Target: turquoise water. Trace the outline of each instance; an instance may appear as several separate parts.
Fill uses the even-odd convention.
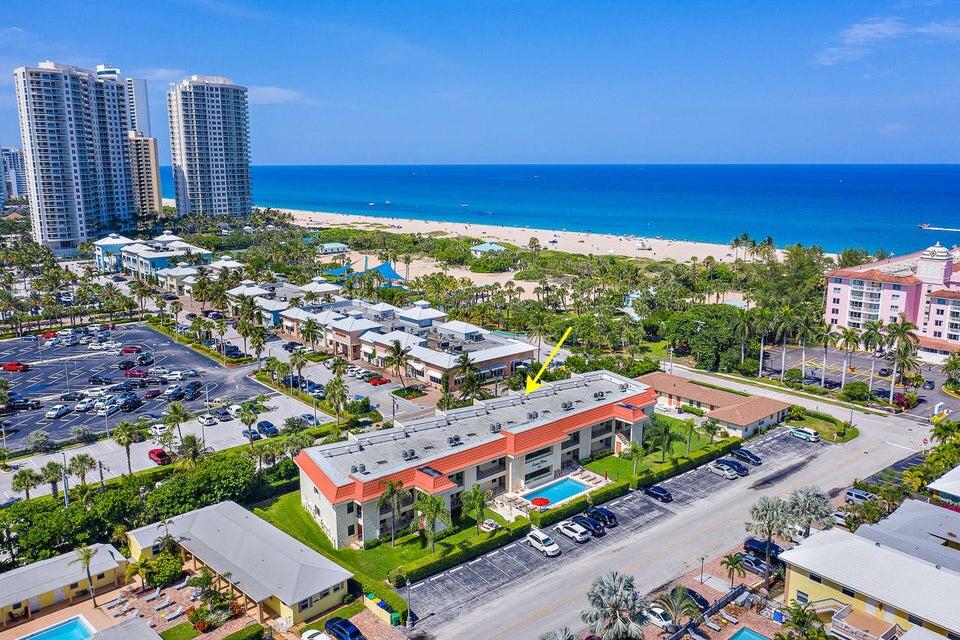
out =
[[[21,638],[20,640],[86,640],[92,637],[94,633],[89,626],[81,617],[75,617],[36,633]]]
[[[568,477],[521,495],[524,499],[531,501],[536,498],[541,497],[548,499],[550,504],[554,504],[583,492],[590,488],[588,485]]]
[[[960,227],[960,165],[397,165],[393,166],[252,166],[251,171],[253,199],[258,205],[372,215],[575,231],[584,231],[726,243],[743,232],[760,239],[771,235],[779,247],[794,243],[818,244],[830,252],[856,245],[873,251],[881,247],[896,253],[912,252],[938,241],[947,246],[960,242],[960,233],[926,231],[916,228],[921,223],[950,228]],[[173,197],[172,174],[168,166],[162,171],[164,197]]]
[[[748,627],[743,627],[736,632],[729,640],[770,640],[770,639]]]

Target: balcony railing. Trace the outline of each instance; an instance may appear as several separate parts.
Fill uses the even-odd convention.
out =
[[[482,480],[506,471],[506,466],[505,462],[498,463],[500,464],[485,467],[477,466],[477,481]]]
[[[847,605],[832,615],[830,628],[835,634],[849,640],[895,640],[904,630],[895,623],[892,623],[867,613],[854,610],[851,605]]]

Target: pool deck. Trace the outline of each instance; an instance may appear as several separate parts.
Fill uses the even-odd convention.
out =
[[[15,626],[9,626],[0,632],[0,640],[15,640],[40,631],[74,617],[81,615],[98,631],[111,627],[118,621],[101,608],[94,608],[91,600],[87,599],[71,604],[65,602],[46,608],[39,612],[35,613],[33,618]],[[117,597],[124,588],[116,588],[97,595],[98,603],[106,603]]]

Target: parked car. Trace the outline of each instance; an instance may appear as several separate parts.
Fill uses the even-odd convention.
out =
[[[58,404],[50,408],[45,414],[45,418],[50,420],[57,419],[69,413],[71,409],[67,406],[62,404]]]
[[[754,537],[750,537],[745,540],[743,544],[743,550],[754,557],[765,559],[767,554],[768,546],[766,541]],[[773,542],[769,542],[769,554],[772,559],[776,558],[785,550],[780,546]]]
[[[887,377],[892,375],[892,369],[888,367],[883,367],[878,371],[878,375],[881,377]]]
[[[932,380],[925,380],[922,386],[923,390],[931,390],[935,389],[936,383]]]
[[[848,504],[861,504],[868,501],[877,499],[876,495],[867,491],[855,488],[850,488],[845,492],[844,501]]]
[[[696,605],[701,612],[710,607],[710,603],[703,595],[691,588],[685,587],[688,596]]]
[[[199,424],[205,426],[212,426],[216,425],[220,422],[217,417],[209,413],[205,413],[197,417]]]
[[[152,354],[146,353],[147,354],[142,354],[137,357],[136,361],[139,366],[148,366],[154,363],[154,358]]]
[[[161,390],[153,388],[155,389],[150,389],[144,392],[143,397],[145,399],[152,399],[157,397],[161,395]]]
[[[63,401],[75,401],[79,400],[83,397],[80,392],[76,391],[69,391],[60,395],[59,399]]]
[[[183,387],[179,385],[171,385],[163,392],[163,396],[168,399],[175,400],[183,397],[184,393]]]
[[[716,464],[728,467],[734,471],[739,476],[744,476],[749,475],[749,469],[744,465],[736,461],[728,459],[718,459]]]
[[[10,362],[4,363],[2,367],[4,371],[15,372],[26,372],[31,368],[28,364],[17,361]]]
[[[657,606],[650,606],[645,613],[646,620],[658,627],[664,629],[670,629],[674,627],[673,621],[669,614],[663,609]]]
[[[262,437],[260,433],[255,429],[245,429],[241,431],[241,435],[248,440],[253,441],[260,440]]]
[[[161,385],[164,382],[162,377],[148,374],[148,376],[143,379],[146,385],[155,386]]]
[[[133,411],[142,406],[143,402],[140,397],[136,396],[136,394],[131,394],[132,397],[128,397],[123,399],[120,404],[120,409],[124,411],[129,412]]]
[[[295,347],[301,346],[301,343],[294,341],[287,341],[282,347],[284,350],[292,353]]]
[[[601,523],[593,518],[582,514],[574,515],[570,520],[574,523],[577,524],[586,529],[594,537],[600,537],[606,534],[605,529]]]
[[[382,377],[376,377],[369,380],[369,384],[373,386],[378,386],[390,383],[389,379]]]
[[[340,617],[335,616],[327,620],[324,626],[324,631],[336,640],[367,640],[357,627],[350,621]]]
[[[706,466],[707,471],[713,474],[729,480],[733,480],[739,477],[737,473],[731,468],[725,465],[718,464],[716,461]]]
[[[259,421],[256,426],[257,431],[264,437],[273,437],[279,435],[279,429],[270,422],[265,420],[263,421]]]
[[[136,365],[134,361],[130,360],[123,360],[117,363],[117,369],[125,371],[134,368]]]
[[[616,515],[610,509],[600,506],[589,506],[584,512],[584,514],[597,520],[608,529],[618,526],[618,521]]]
[[[113,380],[109,377],[101,375],[93,375],[88,378],[88,383],[92,385],[108,385],[113,384]]]
[[[119,404],[111,403],[104,406],[96,411],[97,416],[107,417],[112,415],[118,412],[120,408]]]
[[[233,419],[233,417],[227,409],[223,407],[216,409],[213,413],[220,422],[225,422],[229,421]]]
[[[333,640],[326,633],[316,630],[308,630],[303,632],[300,636],[301,640]]]
[[[165,367],[160,366],[158,367],[153,367],[149,369],[149,373],[153,375],[160,376],[166,375],[170,373],[169,369]]]
[[[188,401],[196,400],[199,396],[199,392],[197,388],[187,387],[184,390],[183,400]]]
[[[762,463],[762,459],[754,453],[746,449],[741,448],[737,448],[730,451],[730,455],[738,460],[754,466],[760,466]]]
[[[817,442],[821,439],[819,433],[815,430],[805,427],[791,427],[789,430],[789,434],[800,439],[810,442]]]
[[[657,485],[651,485],[643,488],[643,492],[644,494],[661,502],[668,503],[673,501],[672,494],[666,489]]]
[[[548,557],[560,556],[561,550],[555,541],[540,529],[534,529],[530,531],[526,537],[527,544],[535,550],[539,551]]]
[[[35,399],[29,400],[21,398],[22,399],[10,400],[8,402],[8,408],[16,411],[25,410],[33,410],[41,408],[42,405],[40,401]]]
[[[148,373],[142,369],[131,368],[133,369],[127,369],[124,373],[125,378],[147,379]]]
[[[738,551],[735,555],[743,560],[742,562],[744,569],[759,576],[765,575],[768,571],[766,563],[762,560]]]
[[[87,397],[82,399],[75,405],[74,410],[78,412],[85,412],[93,409],[96,401],[95,398]]]
[[[137,354],[142,352],[143,348],[138,345],[126,345],[121,348],[122,353],[127,354]]]
[[[839,510],[832,512],[831,517],[835,525],[846,528],[846,520],[848,514],[844,511]]]
[[[148,455],[149,459],[158,465],[165,465],[171,463],[171,459],[164,449],[160,448],[156,448],[148,451]]]
[[[554,527],[555,531],[563,535],[569,539],[577,543],[582,543],[587,542],[590,538],[590,534],[588,530],[581,526],[569,520],[563,520]]]
[[[163,437],[169,432],[170,428],[169,426],[161,423],[157,423],[150,426],[149,431],[151,437],[155,439]]]
[[[317,419],[310,413],[303,413],[298,417],[305,422],[310,426],[316,426],[318,423]]]

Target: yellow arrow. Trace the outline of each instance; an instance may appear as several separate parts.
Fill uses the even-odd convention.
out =
[[[552,350],[539,371],[533,379],[528,375],[526,376],[525,394],[529,394],[537,389],[542,385],[538,382],[546,370],[549,364],[556,355],[564,342],[572,331],[572,327],[568,327],[561,338]]]

